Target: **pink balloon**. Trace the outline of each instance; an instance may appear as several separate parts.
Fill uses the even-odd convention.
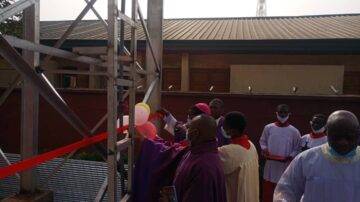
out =
[[[151,122],[150,123],[149,121],[144,124],[139,126],[136,126],[137,131],[142,135],[147,138],[152,140],[156,137],[157,133],[157,129],[155,125]]]

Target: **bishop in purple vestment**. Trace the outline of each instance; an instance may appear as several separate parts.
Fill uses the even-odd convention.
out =
[[[134,201],[158,201],[160,197],[160,191],[162,187],[172,185],[176,187],[177,198],[179,202],[186,201],[196,201],[219,202],[226,201],[226,195],[224,174],[217,151],[216,130],[216,122],[212,117],[205,115],[201,115],[196,117],[191,121],[188,134],[190,142],[190,146],[176,143],[171,145],[167,142],[161,139],[151,140],[144,140],[141,150],[139,158],[135,167]]]

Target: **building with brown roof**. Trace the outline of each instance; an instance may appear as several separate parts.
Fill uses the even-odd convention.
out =
[[[248,122],[247,133],[253,142],[257,142],[264,125],[275,119],[274,109],[280,102],[289,104],[292,112],[291,121],[304,134],[310,130],[309,121],[314,114],[321,113],[328,115],[335,110],[346,109],[360,115],[360,13],[350,15],[337,15],[290,17],[237,18],[195,19],[176,19],[164,20],[164,35],[163,82],[162,107],[168,109],[180,120],[186,120],[188,107],[197,102],[207,102],[216,97],[222,99],[226,105],[225,111],[238,110],[246,115]],[[95,124],[106,112],[106,92],[101,90],[91,90],[105,88],[106,81],[100,76],[75,75],[71,74],[59,75],[45,71],[46,76],[58,87],[70,89],[58,91],[68,102],[71,108],[89,125]],[[76,136],[72,136],[76,131],[57,113],[52,108],[44,99],[40,99],[40,123],[47,123],[39,129],[39,149],[53,149],[78,140]],[[62,47],[64,49],[101,58],[106,52],[105,30],[99,21],[82,21]],[[0,116],[0,146],[10,152],[18,152],[20,135],[21,93],[16,89],[0,109],[0,113],[8,116]],[[56,22],[41,22],[41,42],[46,45],[53,45],[70,24],[70,20]],[[54,57],[49,69],[94,70],[94,67]],[[12,80],[16,72],[2,61],[0,72],[0,84],[7,87]],[[139,61],[145,66],[144,61],[145,44],[141,39],[138,44],[140,49]],[[141,28],[139,28],[139,39],[144,37]],[[5,138],[3,134],[11,134],[11,138]],[[125,28],[127,36],[130,32]],[[137,101],[142,100],[140,94]],[[104,127],[99,131],[105,131]],[[58,140],[55,144],[54,139]]]
[[[263,94],[277,94],[328,95],[336,93],[342,94],[360,94],[360,14],[283,17],[214,18],[194,19],[164,19],[163,24],[164,50],[163,65],[163,89],[172,91],[221,92]],[[98,56],[105,55],[106,47],[106,30],[100,21],[94,20],[81,21],[62,47],[71,51]],[[57,87],[70,88],[103,88],[105,84],[103,78],[80,75],[49,75],[50,79],[54,81]],[[43,21],[41,25],[41,38],[43,44],[52,45],[56,42],[70,25],[72,21]],[[54,58],[51,68],[57,69],[90,69],[88,65],[61,60]],[[138,57],[143,64],[145,45],[143,30],[139,24],[139,47],[142,51]],[[0,84],[5,85],[12,78],[2,73]],[[125,26],[125,38],[129,38],[130,30]],[[2,70],[7,75],[12,74],[10,70]]]

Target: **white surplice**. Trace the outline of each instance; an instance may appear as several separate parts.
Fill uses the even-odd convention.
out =
[[[301,141],[301,146],[303,147],[308,146],[306,147],[311,148],[319,146],[323,144],[327,143],[327,136],[325,136],[318,138],[312,138],[310,134],[305,134],[307,135],[302,136]]]
[[[221,161],[223,165],[225,175],[226,183],[227,201],[231,202],[235,201],[240,202],[259,202],[259,183],[258,160],[258,155],[255,147],[250,141],[250,147],[248,150],[241,146],[236,144],[231,144],[223,146],[218,148]]]
[[[295,127],[291,125],[284,127],[280,127],[275,124],[276,123],[272,123],[265,126],[262,135],[260,139],[260,145],[262,150],[268,150],[270,154],[283,157],[290,157],[288,156],[294,157],[300,152],[301,146],[301,136],[299,131]],[[287,167],[289,163],[282,162],[270,160],[267,160],[265,164],[264,173],[263,178],[268,181],[275,183],[279,181],[280,177]]]
[[[274,195],[274,201],[279,202],[295,202],[299,201],[308,202],[360,202],[360,147],[357,148],[353,157],[342,157],[334,155],[330,152],[330,147],[327,143],[323,145],[310,149],[300,154],[292,161],[290,165],[284,173],[276,187]]]

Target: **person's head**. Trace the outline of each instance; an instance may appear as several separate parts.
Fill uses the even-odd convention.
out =
[[[216,139],[216,129],[217,125],[215,119],[210,116],[203,114],[195,117],[191,120],[190,125],[187,132],[188,138],[191,143],[191,146],[194,146]]]
[[[325,129],[327,118],[325,115],[321,114],[317,114],[313,116],[310,122],[310,124],[311,128],[314,133],[322,133],[326,130]]]
[[[359,123],[357,117],[353,113],[343,110],[339,110],[341,111],[336,111],[332,113],[329,117],[327,121],[327,128],[328,142],[332,149],[334,149],[338,154],[345,155],[354,150],[357,146],[358,141],[359,137]]]
[[[225,115],[224,124],[223,123],[223,128],[227,135],[227,136],[236,137],[241,136],[243,133],[245,129],[246,125],[246,120],[244,115],[240,112],[234,111],[235,112],[230,112]]]
[[[217,98],[216,98],[212,100],[211,100],[209,104],[209,106],[211,110],[211,116],[215,118],[216,119],[218,119],[224,112],[224,104],[222,100]]]
[[[210,115],[210,110],[209,106],[205,103],[198,103],[194,105],[189,109],[188,114],[188,116],[190,120],[194,118],[194,117],[199,115],[204,114]]]
[[[276,111],[277,119],[282,123],[286,122],[288,120],[290,113],[290,109],[288,105],[284,104],[281,104],[276,107]]]

